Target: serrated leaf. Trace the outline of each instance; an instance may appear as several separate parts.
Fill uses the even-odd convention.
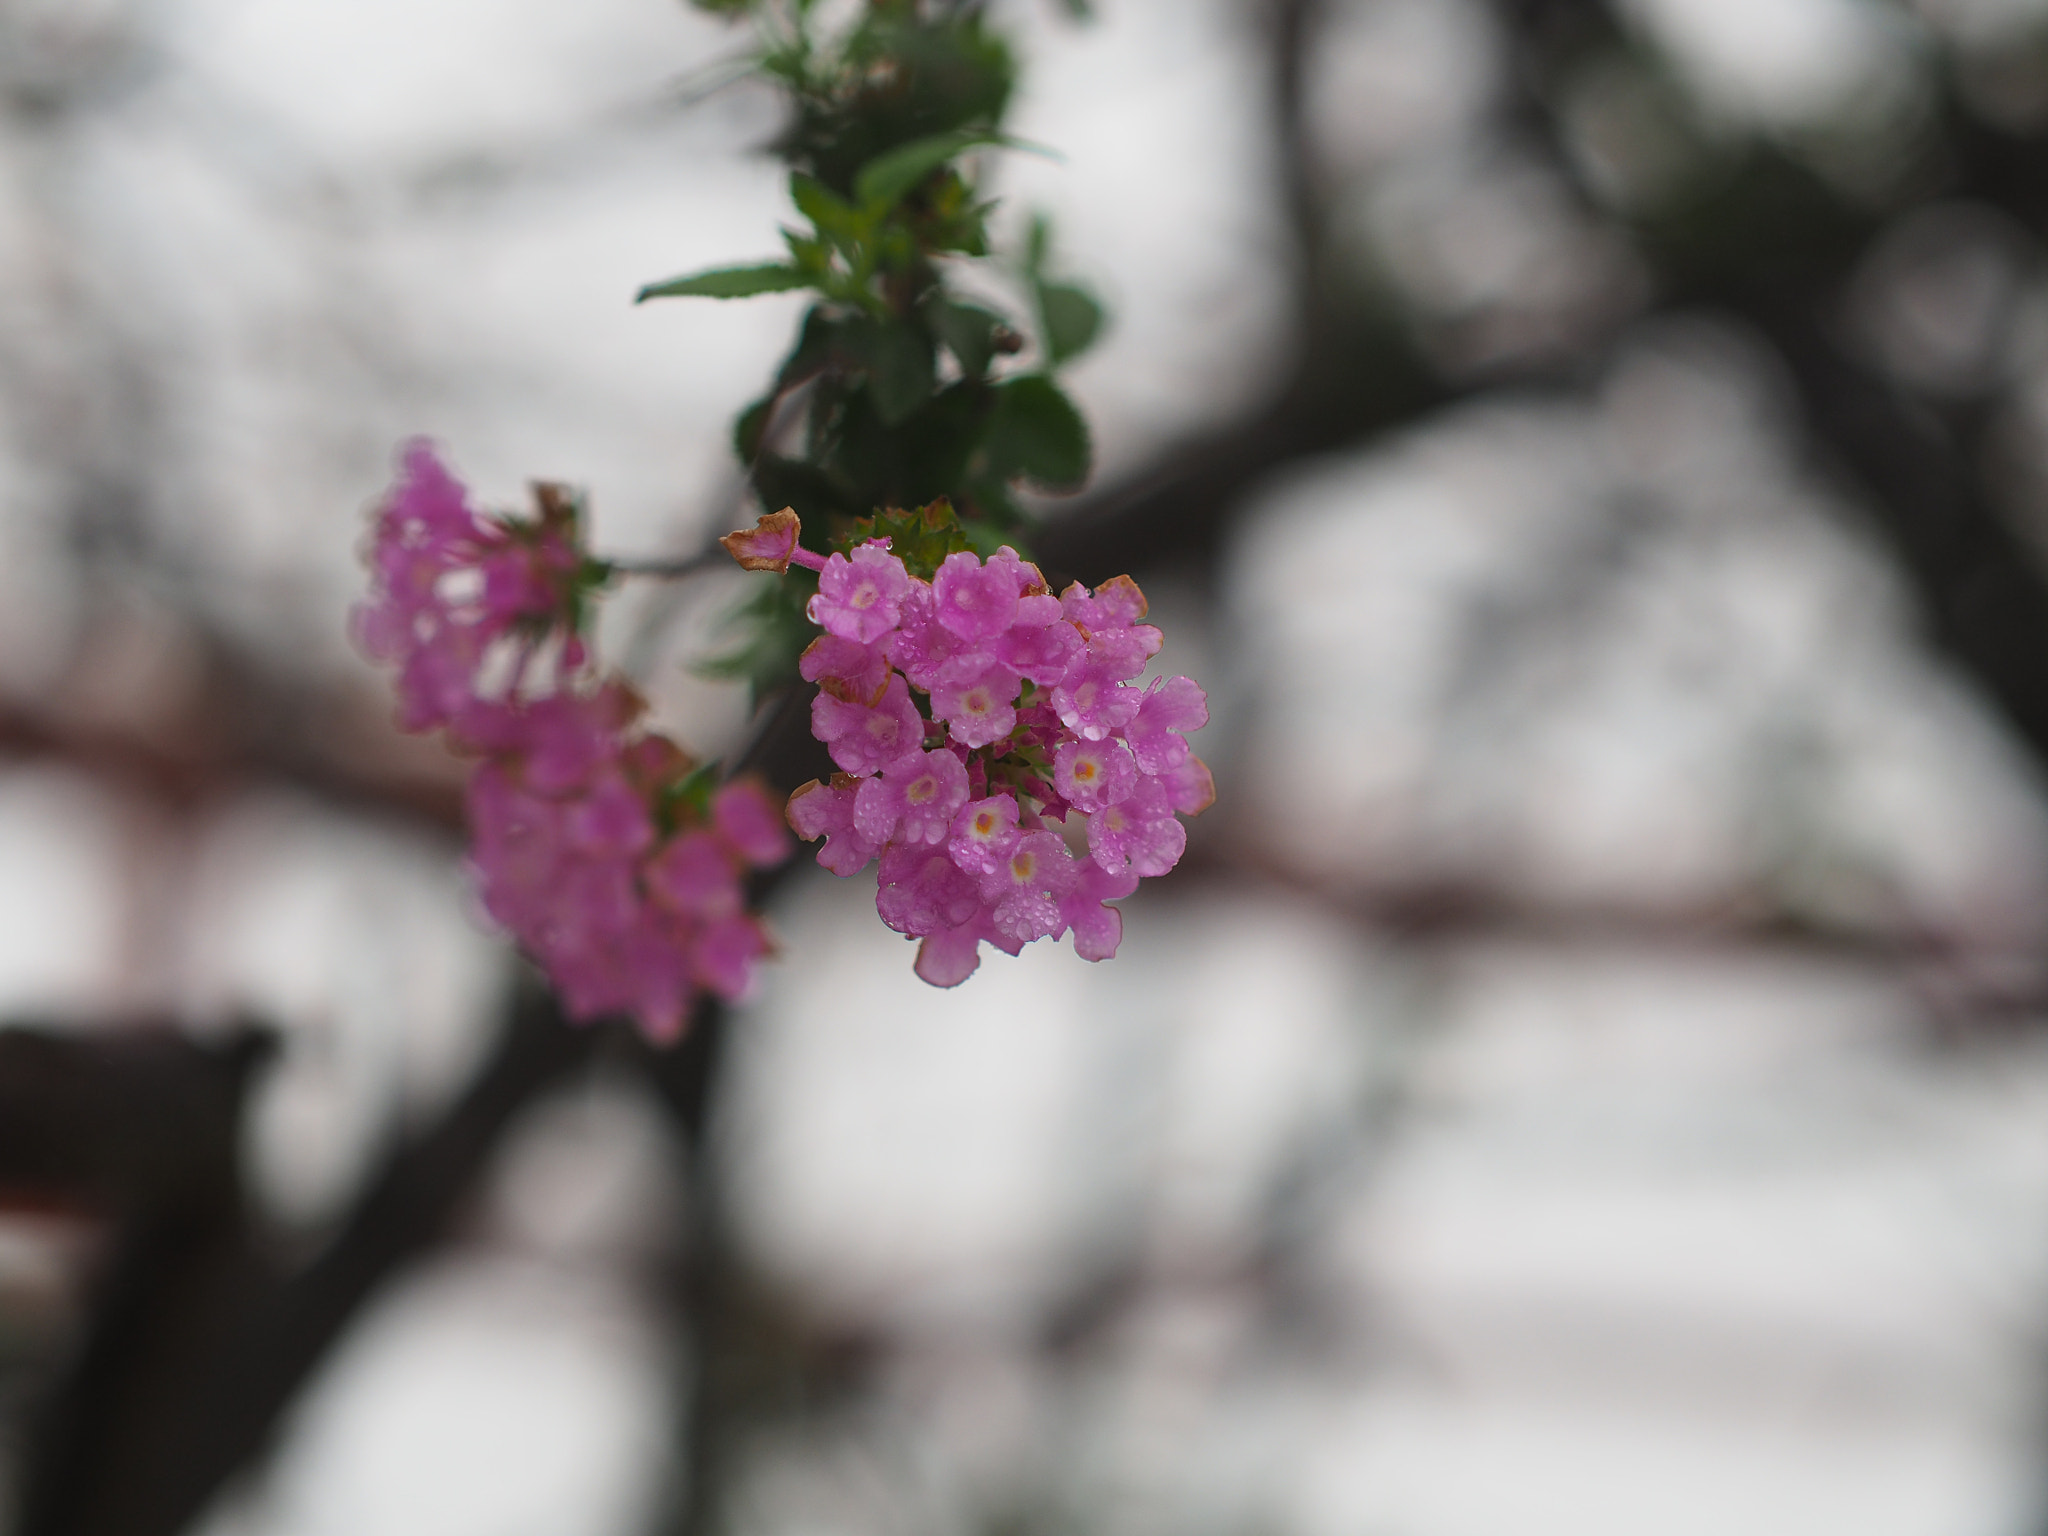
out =
[[[1075,490],[1086,479],[1092,463],[1092,449],[1086,425],[1078,410],[1052,380],[1040,374],[1011,379],[995,388],[996,404],[984,431],[983,448],[991,472],[1004,480],[1022,480],[1047,491]]]
[[[1056,366],[1082,353],[1093,343],[1102,328],[1103,312],[1096,300],[1084,290],[1071,284],[1039,283],[1035,289],[1042,322],[1045,348],[1049,362]]]
[[[896,204],[930,174],[969,148],[982,144],[1002,142],[1000,135],[984,130],[962,129],[915,140],[877,157],[863,166],[855,178],[855,197],[865,210],[885,211]]]
[[[636,295],[636,304],[652,298],[692,296],[727,299],[798,289],[811,285],[811,277],[796,266],[786,263],[766,263],[755,265],[721,268],[675,278],[643,286]]]

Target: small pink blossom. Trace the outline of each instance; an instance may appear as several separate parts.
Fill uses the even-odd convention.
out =
[[[977,876],[995,873],[1018,839],[1019,808],[1013,795],[999,794],[965,805],[957,814],[950,830],[948,845],[951,858],[963,871]]]
[[[1187,677],[1154,678],[1124,734],[1140,770],[1149,774],[1162,774],[1186,761],[1189,750],[1184,733],[1206,726],[1208,713],[1205,693]]]
[[[894,675],[873,707],[836,698],[822,690],[812,702],[813,736],[825,743],[835,763],[846,772],[866,776],[922,744],[925,723],[909,696],[907,685],[900,675]]]
[[[833,696],[847,702],[871,705],[877,702],[891,674],[888,661],[877,647],[828,633],[819,637],[800,656],[798,666],[800,674],[805,680],[824,684]]]
[[[1129,748],[1118,740],[1071,742],[1060,746],[1055,755],[1055,785],[1068,804],[1083,812],[1093,812],[1127,798],[1136,786],[1138,771]]]
[[[967,922],[980,908],[981,900],[975,881],[955,866],[943,849],[898,843],[884,851],[878,873],[877,911],[887,925],[903,933],[924,937]]]
[[[1121,941],[1122,921],[1120,912],[1106,903],[1133,894],[1140,880],[1135,872],[1109,873],[1092,861],[1079,863],[1075,886],[1060,902],[1060,917],[1070,927],[1077,955],[1092,962],[1113,958]]]
[[[1215,789],[1212,775],[1202,760],[1191,755],[1180,764],[1160,776],[1160,782],[1174,810],[1183,815],[1196,815],[1207,809],[1215,801]]]
[[[1017,674],[1001,664],[990,664],[958,682],[943,683],[930,690],[933,715],[949,723],[952,740],[971,748],[987,747],[1010,736],[1018,724],[1014,706],[1020,686]]]
[[[793,792],[787,807],[788,822],[803,841],[827,840],[816,858],[820,864],[843,878],[859,874],[877,855],[881,846],[860,836],[853,822],[858,784],[850,778],[843,784],[836,781],[830,785],[813,780]]]
[[[965,982],[978,968],[980,946],[983,936],[983,923],[971,921],[958,927],[933,933],[923,938],[914,968],[920,978],[935,987],[950,988]]]
[[[1098,742],[1123,729],[1135,716],[1143,699],[1140,690],[1124,686],[1115,671],[1095,668],[1092,656],[1085,656],[1073,665],[1062,682],[1052,690],[1051,701],[1063,725],[1085,739]]]
[[[902,563],[879,542],[870,542],[857,547],[851,560],[837,553],[829,557],[819,577],[819,590],[807,606],[810,618],[830,633],[866,644],[876,642],[896,627],[911,581]]]
[[[931,587],[918,581],[905,602],[898,628],[885,639],[884,646],[889,661],[903,672],[912,685],[927,692],[964,664],[970,672],[978,670],[994,658],[984,646],[958,636],[936,621]]]
[[[710,808],[711,824],[732,854],[755,868],[770,868],[782,862],[791,853],[788,835],[775,804],[759,782],[742,777],[723,784],[712,797]]]
[[[1013,551],[1007,551],[1010,560],[985,563],[969,552],[957,552],[945,557],[931,583],[936,620],[948,631],[969,641],[989,641],[1007,632],[1015,618],[1024,579]]]
[[[1186,829],[1176,818],[1164,790],[1155,779],[1141,779],[1133,793],[1120,803],[1104,807],[1088,818],[1087,831],[1092,858],[1103,869],[1117,874],[1127,869],[1141,876],[1157,876],[1171,871],[1185,849]]]
[[[1021,942],[1058,935],[1065,928],[1059,912],[1059,899],[1073,888],[1077,873],[1074,860],[1059,835],[1042,831],[1023,834],[993,871],[980,877],[980,896],[993,907],[992,920],[997,932]]]
[[[711,832],[698,830],[675,837],[646,865],[645,878],[649,891],[675,914],[702,921],[731,916],[744,906],[738,872],[728,851]]]
[[[854,824],[862,837],[878,845],[893,842],[915,845],[942,843],[968,792],[968,774],[958,755],[944,749],[931,752],[916,750],[887,765],[878,776],[863,781],[855,797]]]
[[[1013,628],[997,641],[994,650],[995,658],[1038,686],[1049,687],[1060,682],[1087,644],[1072,623],[1060,621],[1037,626]],[[1053,600],[1025,599],[1026,603]]]

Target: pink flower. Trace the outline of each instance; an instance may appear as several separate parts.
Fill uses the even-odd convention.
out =
[[[1070,742],[1059,747],[1055,755],[1055,785],[1066,801],[1081,812],[1093,812],[1127,798],[1137,784],[1138,771],[1129,748],[1117,740]]]
[[[895,628],[911,581],[902,563],[877,541],[858,546],[851,560],[837,554],[830,556],[819,576],[819,592],[809,601],[809,618],[830,633],[865,644],[875,642]]]
[[[918,581],[905,602],[898,628],[883,641],[888,659],[904,673],[913,686],[928,692],[953,670],[964,665],[970,674],[986,666],[993,657],[987,650],[952,633],[936,621],[931,587]]]
[[[1141,691],[1123,686],[1115,669],[1099,669],[1091,653],[1080,658],[1070,669],[1065,679],[1052,690],[1051,701],[1064,725],[1085,739],[1099,741],[1123,729],[1135,716],[1142,702]]]
[[[914,968],[917,975],[929,984],[941,988],[949,988],[961,984],[978,969],[980,945],[984,936],[984,922],[971,921],[956,928],[938,931],[923,938]]]
[[[729,851],[739,859],[757,868],[771,868],[781,863],[790,854],[789,838],[776,805],[760,783],[744,778],[728,781],[713,795],[710,806],[711,823]]]
[[[752,982],[752,962],[771,952],[772,946],[758,919],[736,913],[708,924],[689,951],[692,961],[692,977],[700,986],[729,1001],[743,997]]]
[[[1142,773],[1162,774],[1186,761],[1189,750],[1184,733],[1206,726],[1208,715],[1205,693],[1187,677],[1154,678],[1124,734]]]
[[[884,768],[879,776],[864,780],[856,795],[853,823],[864,839],[880,845],[892,842],[914,845],[944,842],[955,814],[967,797],[968,775],[958,756],[948,750],[929,752],[915,749]]]
[[[885,923],[900,932],[924,937],[967,922],[980,908],[981,899],[974,881],[957,868],[942,849],[898,844],[884,851],[878,873],[877,910]]]
[[[952,740],[970,748],[985,747],[1009,737],[1017,725],[1015,706],[1020,681],[1016,673],[1001,664],[989,664],[960,682],[940,684],[929,690],[934,716],[949,723]]]
[[[997,640],[994,657],[1030,681],[1043,687],[1049,687],[1061,682],[1072,664],[1085,649],[1086,643],[1071,622],[1055,621],[1034,627],[1016,626]],[[1026,598],[1024,604],[1053,600]]]
[[[881,846],[861,836],[853,823],[858,786],[849,778],[842,785],[837,778],[829,785],[812,780],[793,793],[787,805],[787,820],[799,838],[805,841],[827,840],[817,856],[820,864],[843,878],[859,874],[876,856]]]
[[[964,806],[957,815],[950,830],[948,848],[953,861],[965,872],[977,876],[995,873],[1017,841],[1020,810],[1013,795],[999,794]]]
[[[956,636],[972,641],[989,641],[1007,632],[1015,618],[1024,579],[1015,553],[1004,548],[1009,560],[996,559],[986,564],[969,552],[957,552],[946,557],[931,581],[935,616],[939,624]]]
[[[372,577],[370,597],[351,616],[356,640],[372,658],[399,665],[400,727],[418,732],[457,721],[478,698],[479,672],[500,640],[531,650],[541,632],[566,627],[582,562],[574,500],[556,487],[542,487],[539,521],[486,520],[470,509],[465,492],[424,441],[415,440],[404,451],[400,480],[377,513],[368,559]]]
[[[1195,815],[1207,809],[1215,801],[1215,788],[1210,769],[1198,758],[1190,756],[1179,765],[1160,776],[1160,782],[1174,810],[1183,815]]]
[[[737,869],[726,847],[711,832],[700,830],[674,837],[644,869],[647,889],[677,915],[708,921],[736,914],[744,905]]]
[[[821,691],[812,702],[813,735],[826,745],[835,763],[846,772],[866,776],[923,744],[924,721],[909,697],[907,686],[900,675],[892,675],[880,699],[872,706],[835,698],[830,692]]]
[[[539,517],[530,521],[479,517],[427,444],[415,442],[406,449],[400,481],[379,511],[369,552],[372,593],[352,618],[358,641],[373,658],[397,664],[401,724],[412,731],[446,726],[455,745],[482,758],[467,789],[472,866],[485,910],[547,971],[572,1019],[630,1012],[650,1038],[673,1039],[700,989],[736,997],[769,944],[759,920],[745,911],[744,872],[784,858],[788,842],[762,789],[744,781],[723,785],[702,817],[672,793],[694,765],[671,741],[638,730],[643,704],[624,683],[594,678],[573,624],[588,578],[574,498],[557,486],[538,487]]]
[[[872,646],[826,633],[812,643],[799,658],[799,673],[805,680],[824,684],[833,696],[843,701],[871,705],[877,701],[890,676],[889,663],[880,650]]]
[[[1122,922],[1119,910],[1105,903],[1131,895],[1140,881],[1135,872],[1111,873],[1092,861],[1079,864],[1075,886],[1060,902],[1060,917],[1070,927],[1077,955],[1092,962],[1114,957],[1121,940]]]
[[[1155,876],[1169,872],[1178,861],[1185,847],[1186,829],[1176,818],[1164,790],[1155,779],[1141,779],[1133,793],[1124,801],[1101,809],[1089,817],[1087,827],[1089,846],[1095,863],[1108,872],[1120,873],[1127,869],[1141,876]]]
[[[872,541],[827,570],[831,594],[812,613],[830,631],[805,653],[800,670],[821,690],[813,702],[813,728],[842,770],[830,784],[807,784],[788,802],[788,822],[806,840],[825,839],[818,861],[842,876],[857,873],[879,854],[877,910],[889,927],[921,937],[916,973],[934,986],[956,986],[976,969],[984,941],[1014,955],[1028,942],[1072,932],[1077,953],[1092,960],[1114,956],[1123,930],[1115,902],[1178,862],[1186,842],[1177,814],[1194,814],[1213,800],[1213,783],[1184,738],[1208,719],[1204,694],[1185,677],[1132,685],[1162,640],[1128,577],[1051,597],[1036,570],[1005,547],[985,562],[965,552],[948,555],[929,584],[905,576],[900,598],[882,575],[862,589],[860,572],[901,569]],[[1090,856],[1078,862],[1055,829],[1071,812],[1084,816]],[[932,751],[913,691],[928,695],[931,720],[947,729],[946,746]],[[869,620],[894,602],[888,625]]]
[[[992,906],[992,922],[999,933],[1022,942],[1059,935],[1066,928],[1059,911],[1059,899],[1072,889],[1077,875],[1075,864],[1063,841],[1054,833],[1040,831],[1022,835],[996,869],[980,878],[980,896]]]

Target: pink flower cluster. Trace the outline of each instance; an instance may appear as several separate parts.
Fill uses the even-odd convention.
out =
[[[516,676],[540,659],[536,652],[550,637],[559,640],[558,666],[573,673],[586,659],[569,619],[582,563],[574,501],[555,487],[540,486],[541,517],[534,522],[480,518],[468,505],[467,493],[439,461],[429,443],[416,439],[404,449],[400,482],[379,511],[368,557],[372,596],[352,614],[355,638],[369,657],[398,665],[399,724],[413,733],[448,725],[460,731],[471,714],[486,705],[479,695],[478,677],[493,656]]]
[[[744,872],[781,862],[790,848],[769,796],[751,781],[731,781],[708,796],[689,793],[693,762],[666,737],[637,728],[643,704],[622,682],[594,680],[573,624],[586,565],[577,542],[573,502],[544,489],[537,523],[481,519],[427,444],[415,442],[406,449],[401,479],[378,513],[370,550],[372,597],[354,614],[356,636],[369,655],[399,666],[400,725],[415,732],[445,725],[458,748],[482,756],[466,793],[474,867],[485,907],[549,974],[574,1019],[627,1012],[658,1042],[679,1035],[698,991],[737,997],[769,943],[760,921],[745,909]]]
[[[824,560],[808,614],[826,631],[801,657],[801,675],[818,684],[812,727],[842,772],[799,788],[788,804],[788,821],[805,840],[825,839],[818,862],[842,877],[855,875],[879,858],[877,908],[888,926],[922,939],[916,972],[932,985],[955,986],[975,971],[984,940],[1013,955],[1027,942],[1073,932],[1077,953],[1094,961],[1114,955],[1121,937],[1121,914],[1106,903],[1131,894],[1141,878],[1173,869],[1186,844],[1178,814],[1195,815],[1213,801],[1212,777],[1184,738],[1208,720],[1205,693],[1185,676],[1134,683],[1162,643],[1137,585],[1121,576],[1091,591],[1076,583],[1054,598],[1036,569],[1006,546],[986,561],[964,551],[947,556],[929,582],[914,578],[881,539]]]

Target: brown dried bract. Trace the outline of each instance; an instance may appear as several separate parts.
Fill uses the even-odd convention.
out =
[[[778,574],[785,572],[798,545],[800,522],[792,508],[786,508],[761,516],[753,529],[736,531],[721,538],[719,542],[743,569],[753,571],[771,571]]]

